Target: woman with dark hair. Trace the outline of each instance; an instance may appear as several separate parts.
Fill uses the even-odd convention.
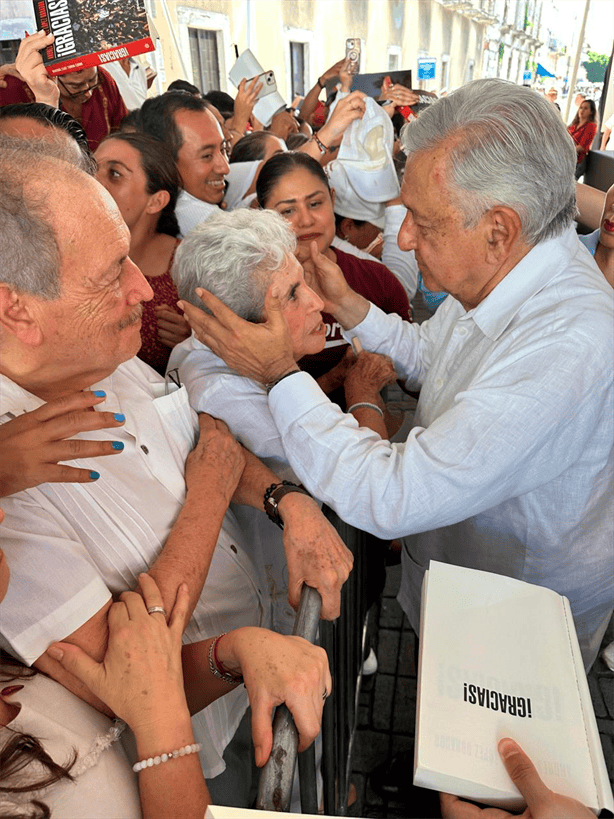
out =
[[[577,154],[576,179],[583,175],[585,168],[585,160],[587,155],[590,150],[598,129],[598,118],[597,109],[594,101],[590,99],[585,99],[580,105],[574,118],[568,127],[568,131],[574,141]]]
[[[122,132],[105,139],[94,155],[98,165],[96,177],[114,198],[130,231],[130,257],[142,270],[154,292],[153,299],[143,305],[142,330],[142,344],[138,356],[160,373],[164,375],[171,349],[190,335],[189,326],[176,306],[178,294],[170,272],[178,240],[179,227],[174,213],[181,182],[170,151],[164,143],[146,134]]]
[[[334,191],[330,188],[328,178],[320,164],[306,153],[289,152],[276,155],[266,162],[260,172],[256,187],[258,204],[261,208],[275,210],[289,222],[297,239],[297,259],[306,266],[306,277],[310,284],[311,244],[316,242],[318,251],[337,264],[350,286],[388,313],[396,313],[406,320],[410,315],[410,306],[405,290],[396,278],[384,265],[349,254],[330,246],[336,234],[334,208]],[[343,407],[345,406],[342,387],[347,373],[354,361],[351,349],[341,334],[341,328],[331,315],[323,312],[323,321],[326,326],[326,346],[322,352],[304,357],[300,362],[300,367],[317,379],[320,386],[329,396]]]
[[[280,138],[269,132],[265,131],[254,131],[247,134],[237,141],[233,147],[231,155],[229,159],[230,164],[236,163],[249,162],[259,160],[267,160],[276,153],[285,153],[286,147]]]

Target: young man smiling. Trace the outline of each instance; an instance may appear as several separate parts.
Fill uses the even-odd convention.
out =
[[[159,97],[146,101],[141,110],[142,129],[167,143],[173,152],[183,184],[183,190],[179,197],[176,210],[182,236],[216,212],[223,199],[225,190],[225,177],[229,170],[224,136],[206,101],[181,92],[168,92]]]

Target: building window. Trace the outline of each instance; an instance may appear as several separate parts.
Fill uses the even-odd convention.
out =
[[[0,65],[7,63],[14,63],[16,58],[20,43],[19,38],[14,40],[4,40],[0,41]]]
[[[307,91],[315,84],[315,80],[311,75],[310,65],[311,59],[311,47],[314,41],[314,33],[310,30],[287,26],[283,26],[284,52],[284,67],[278,66],[275,71],[278,90],[282,97],[290,101],[297,96],[304,97]]]
[[[441,58],[441,91],[449,91],[449,80],[450,58],[450,54],[443,54]]]
[[[291,78],[291,97],[293,98],[298,95],[304,97],[306,92],[305,85],[306,50],[307,46],[305,42],[291,42],[289,44],[290,48]]]
[[[220,90],[220,71],[217,35],[217,31],[197,28],[188,28],[188,33],[192,66],[193,83],[205,93],[212,90]]]
[[[396,71],[401,69],[401,46],[392,45],[387,47],[387,71]]]

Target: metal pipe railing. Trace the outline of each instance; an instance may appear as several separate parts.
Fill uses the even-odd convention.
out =
[[[261,810],[278,811],[287,811],[290,803],[298,745],[298,733],[291,714],[286,705],[281,705],[276,710],[273,726],[273,744],[271,754],[261,773],[256,807]],[[320,593],[308,586],[303,586],[300,603],[292,633],[314,643],[319,622],[321,603]],[[312,767],[315,775],[315,759]]]
[[[373,599],[379,595],[377,588],[369,596],[368,589],[377,573],[378,563],[383,573],[383,543],[376,538],[345,523],[329,507],[323,507],[323,511],[354,555],[354,568],[341,593],[341,615],[335,622],[319,621],[321,598],[315,589],[304,586],[293,633],[314,642],[320,626],[320,644],[327,652],[333,680],[333,692],[325,704],[322,723],[322,766],[324,809],[326,815],[347,816],[352,749],[363,654],[366,616]],[[269,760],[262,771],[256,807],[261,810],[284,811],[289,807],[297,755],[298,735],[291,714],[285,705],[277,707],[273,725],[273,749]],[[302,812],[310,814],[318,812],[314,745],[298,757]]]

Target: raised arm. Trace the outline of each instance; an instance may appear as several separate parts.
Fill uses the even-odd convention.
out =
[[[354,91],[338,102],[334,110],[325,124],[317,133],[318,141],[328,149],[336,148],[340,144],[343,134],[352,121],[363,117],[365,110],[365,94],[359,91]],[[300,147],[298,151],[307,153],[323,164],[331,157],[327,157],[328,151],[323,154],[317,142],[313,139]]]
[[[300,110],[302,118],[310,123],[312,115],[317,105],[320,94],[329,80],[339,76],[339,72],[345,61],[343,58],[332,66],[319,77],[316,83],[308,92],[305,96]]]
[[[246,131],[258,93],[262,90],[263,85],[257,76],[253,80],[249,81],[245,78],[239,83],[237,95],[234,102],[234,111],[233,116],[226,121],[226,126],[232,135],[232,145],[245,135]]]
[[[34,94],[37,102],[41,102],[57,108],[60,95],[57,81],[50,77],[44,65],[40,51],[54,42],[54,35],[39,31],[21,41],[16,60],[15,66]]]

